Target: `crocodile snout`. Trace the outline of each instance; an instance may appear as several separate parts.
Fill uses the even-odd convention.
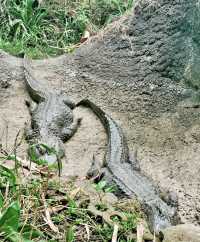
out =
[[[58,160],[58,158],[56,154],[46,154],[48,153],[44,154],[45,155],[41,156],[41,159],[45,160],[49,165],[56,163]]]
[[[57,153],[54,149],[43,144],[37,144],[35,148],[35,152],[38,158],[39,159],[43,161],[49,163],[47,164],[52,164],[56,162],[57,161],[57,157],[56,153]]]
[[[48,145],[45,143],[37,143],[39,144],[35,144],[29,147],[29,153],[30,159],[34,162],[41,164],[46,163],[51,164],[55,163],[64,156],[64,152],[61,146],[57,143],[53,145],[52,144]]]

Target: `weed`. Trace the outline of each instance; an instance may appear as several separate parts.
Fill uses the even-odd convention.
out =
[[[75,235],[74,237],[74,231],[72,226],[70,226],[70,227],[66,229],[65,236],[65,241],[68,242],[73,242],[74,240]]]
[[[98,182],[99,183],[94,184],[95,189],[98,191],[102,191],[106,193],[107,192],[111,192],[109,193],[116,192],[118,189],[116,185],[110,185],[104,180],[102,180]]]
[[[21,226],[20,223],[20,206],[18,202],[19,201],[14,201],[9,205],[1,216],[0,219],[0,231],[3,236],[5,239],[13,242],[17,242],[22,241],[24,242],[33,241],[29,238],[33,238],[42,237],[43,236],[42,232],[33,228],[31,225]]]

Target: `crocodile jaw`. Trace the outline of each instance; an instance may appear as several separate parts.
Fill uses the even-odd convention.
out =
[[[30,149],[32,149],[31,153],[32,152],[37,160],[42,160],[46,162],[50,165],[55,163],[59,161],[60,159],[64,157],[65,153],[64,147],[61,141],[59,140],[55,137],[51,137],[50,139],[49,135],[46,139],[43,138],[36,142],[36,144]]]
[[[45,154],[39,158],[41,158],[41,159],[46,161],[48,164],[49,165],[51,165],[57,162],[58,160],[58,158],[56,154],[46,154],[48,153]]]

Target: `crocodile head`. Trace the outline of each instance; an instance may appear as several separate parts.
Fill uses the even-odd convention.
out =
[[[64,148],[62,142],[55,137],[49,138],[49,136],[47,140],[47,138],[40,141],[35,144],[30,146],[29,151],[29,155],[31,159],[31,160],[42,163],[44,162],[49,164],[53,164],[55,163],[64,156],[65,153]]]

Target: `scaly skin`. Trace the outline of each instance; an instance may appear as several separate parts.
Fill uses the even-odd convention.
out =
[[[34,104],[29,104],[31,116],[31,128],[27,132],[27,139],[33,144],[35,149],[34,153],[36,154],[38,159],[46,160],[47,162],[51,164],[58,161],[63,157],[65,153],[64,151],[63,142],[70,138],[76,131],[78,126],[80,122],[80,119],[73,121],[73,112],[72,110],[75,106],[75,104],[67,98],[63,92],[57,92],[52,90],[48,87],[43,85],[38,81],[34,77],[31,72],[27,58],[25,56],[24,61],[24,68],[25,80],[28,91],[31,98],[35,103]],[[49,148],[56,152],[51,153],[49,152]]]
[[[156,188],[149,179],[142,174],[136,167],[135,160],[133,163],[129,158],[129,153],[127,143],[124,135],[122,130],[117,123],[102,110],[89,100],[86,99],[79,102],[76,106],[82,105],[91,108],[101,121],[106,131],[108,138],[108,147],[106,155],[105,164],[114,181],[124,193],[130,197],[136,197],[141,204],[144,210],[147,215],[151,231],[158,233],[163,229],[171,225],[175,220],[175,209],[168,205],[159,197],[159,193]]]

